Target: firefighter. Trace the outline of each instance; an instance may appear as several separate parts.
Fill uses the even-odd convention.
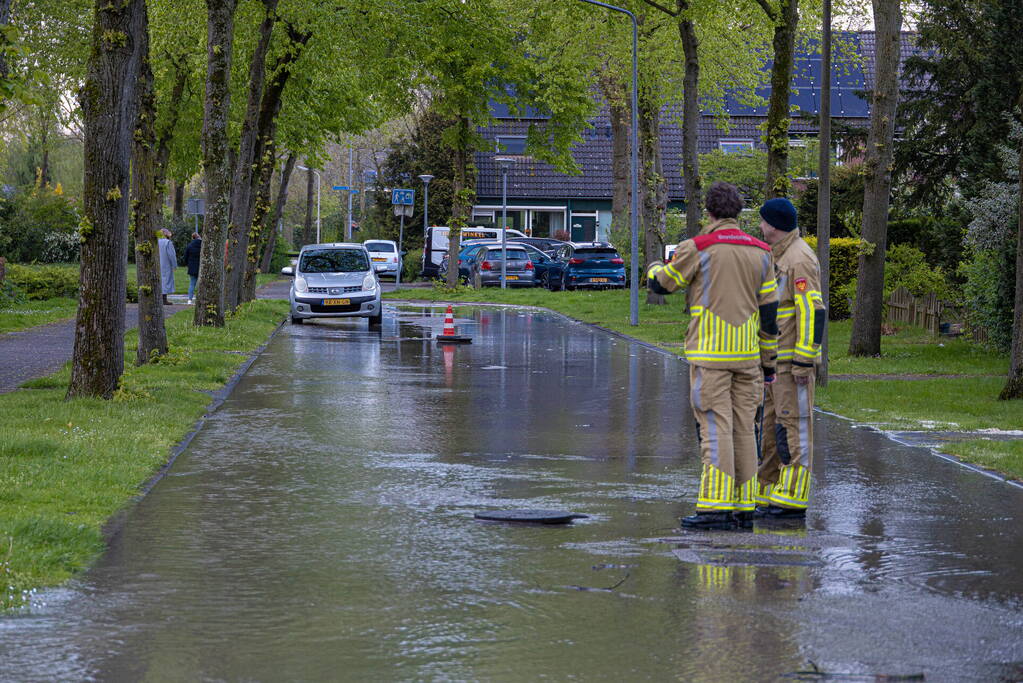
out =
[[[774,254],[779,301],[778,314],[779,339],[776,381],[766,389],[762,443],[762,459],[758,471],[759,484],[755,517],[773,519],[803,519],[807,510],[813,445],[812,414],[814,397],[815,363],[820,354],[820,344],[826,322],[825,308],[820,290],[820,265],[815,253],[801,237],[797,225],[796,209],[788,199],[776,198],[766,202],[760,210],[762,231]]]
[[[690,398],[698,429],[701,450],[702,470],[695,514],[682,519],[682,527],[698,529],[731,529],[751,522],[755,506],[757,457],[753,418],[762,401],[764,381],[773,381],[777,343],[775,273],[770,246],[740,230],[736,219],[744,205],[735,186],[717,181],[707,191],[705,207],[712,221],[695,238],[681,242],[670,264],[654,263],[647,271],[648,285],[655,293],[667,294],[685,287],[687,304],[692,317],[685,341],[686,357],[690,367]]]

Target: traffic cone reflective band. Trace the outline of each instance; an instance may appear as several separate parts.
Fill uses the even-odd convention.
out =
[[[437,336],[437,342],[442,344],[463,343],[471,343],[471,338],[467,336],[458,335],[454,325],[453,310],[451,303],[447,307],[443,330],[442,334]]]

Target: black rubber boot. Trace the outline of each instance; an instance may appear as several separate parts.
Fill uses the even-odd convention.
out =
[[[806,509],[785,508],[778,506],[771,505],[763,508],[758,506],[753,516],[759,519],[774,520],[798,520],[805,519]]]
[[[681,519],[681,525],[683,528],[700,530],[731,530],[736,528],[736,522],[733,518],[731,512],[699,512],[691,516],[685,517]]]
[[[754,511],[739,511],[731,513],[738,528],[752,528],[754,517]]]

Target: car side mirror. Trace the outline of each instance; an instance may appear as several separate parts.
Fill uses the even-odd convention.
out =
[[[408,251],[407,250],[403,250],[400,252],[401,256],[403,256],[407,255]]]
[[[294,276],[294,271],[292,267],[290,266],[286,266],[281,269],[281,274],[283,275],[290,276]]]

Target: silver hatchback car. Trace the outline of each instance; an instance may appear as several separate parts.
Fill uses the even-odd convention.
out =
[[[310,318],[365,317],[371,326],[381,325],[382,318],[381,291],[370,257],[363,245],[350,243],[329,243],[302,246],[295,266],[282,268],[282,274],[295,277],[290,292],[291,322],[297,325]]]

